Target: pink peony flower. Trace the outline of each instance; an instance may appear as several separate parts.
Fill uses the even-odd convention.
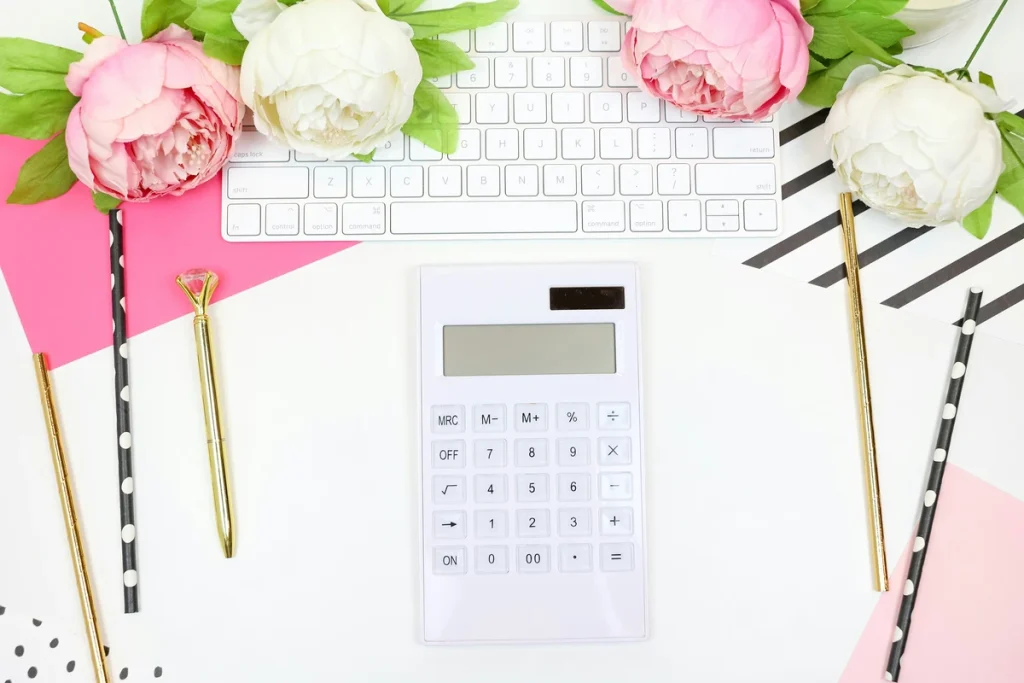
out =
[[[762,119],[772,114],[785,102],[799,94],[806,82],[809,60],[808,46],[814,31],[802,17],[798,0],[615,0],[611,5],[621,10],[633,10],[632,27],[627,33],[623,50],[623,64],[647,92],[687,111],[727,119]]]
[[[245,107],[240,103],[239,70],[204,55],[201,46],[186,30],[172,25],[146,42],[130,45],[117,37],[98,37],[87,49],[82,60],[71,65],[66,81],[69,91],[81,98],[70,114],[66,134],[70,166],[81,182],[91,188],[127,201],[144,201],[164,195],[179,195],[205,182],[216,174],[229,157],[241,126]]]

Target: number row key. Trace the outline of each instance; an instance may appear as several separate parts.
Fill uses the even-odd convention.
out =
[[[570,507],[557,510],[557,535],[565,537],[582,537],[591,536],[593,529],[591,509],[583,507],[575,508]],[[510,528],[509,511],[500,510],[477,510],[473,516],[473,537],[478,538],[505,538],[509,536]],[[434,512],[432,521],[433,537],[439,539],[461,539],[470,536],[466,512],[461,510],[440,510]],[[633,534],[633,509],[629,507],[610,507],[599,509],[599,535],[604,536],[628,536]],[[516,536],[548,537],[551,532],[549,511],[544,509],[523,509],[515,511]]]
[[[468,498],[466,477],[453,475],[435,475],[432,479],[433,503],[438,504],[464,504]],[[515,475],[516,498],[517,502],[547,502],[550,497],[550,476],[545,473]],[[477,475],[473,478],[474,500],[478,503],[506,503],[509,495],[507,475],[496,475]],[[589,501],[591,497],[591,478],[589,473],[562,473],[557,475],[558,501],[575,502]],[[630,500],[633,496],[632,474],[628,472],[612,472],[599,474],[599,497],[603,500]]]

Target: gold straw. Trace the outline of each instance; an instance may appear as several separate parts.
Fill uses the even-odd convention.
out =
[[[69,547],[74,568],[95,676],[96,683],[109,683],[111,679],[107,670],[94,595],[90,582],[80,525],[75,508],[72,484],[61,435],[45,355],[40,353],[34,355],[34,364],[56,477],[58,492],[61,500]]]
[[[871,525],[870,534],[873,552],[874,584],[875,591],[888,592],[889,585],[876,451],[876,446],[861,291],[858,254],[854,224],[853,199],[851,193],[841,193],[840,198],[840,209],[850,308],[850,320],[856,370],[855,379],[858,391],[862,448],[865,473],[866,493]]]

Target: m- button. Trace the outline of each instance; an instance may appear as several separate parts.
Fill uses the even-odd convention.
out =
[[[431,428],[433,433],[461,433],[465,431],[465,406],[448,405],[446,406],[433,406],[431,412]]]
[[[505,406],[500,404],[492,405],[479,405],[474,408],[474,421],[473,430],[479,432],[501,432],[505,431]]]

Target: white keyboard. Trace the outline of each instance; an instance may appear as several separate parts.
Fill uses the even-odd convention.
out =
[[[619,53],[625,22],[605,19],[594,21],[505,22],[448,37],[468,51],[477,68],[434,80],[458,111],[461,126],[457,152],[446,156],[398,133],[376,150],[375,162],[332,162],[283,149],[247,125],[223,174],[222,235],[227,241],[351,241],[428,239],[765,237],[781,233],[781,204],[777,123],[729,122],[698,117],[666,105],[640,91],[623,68]]]

